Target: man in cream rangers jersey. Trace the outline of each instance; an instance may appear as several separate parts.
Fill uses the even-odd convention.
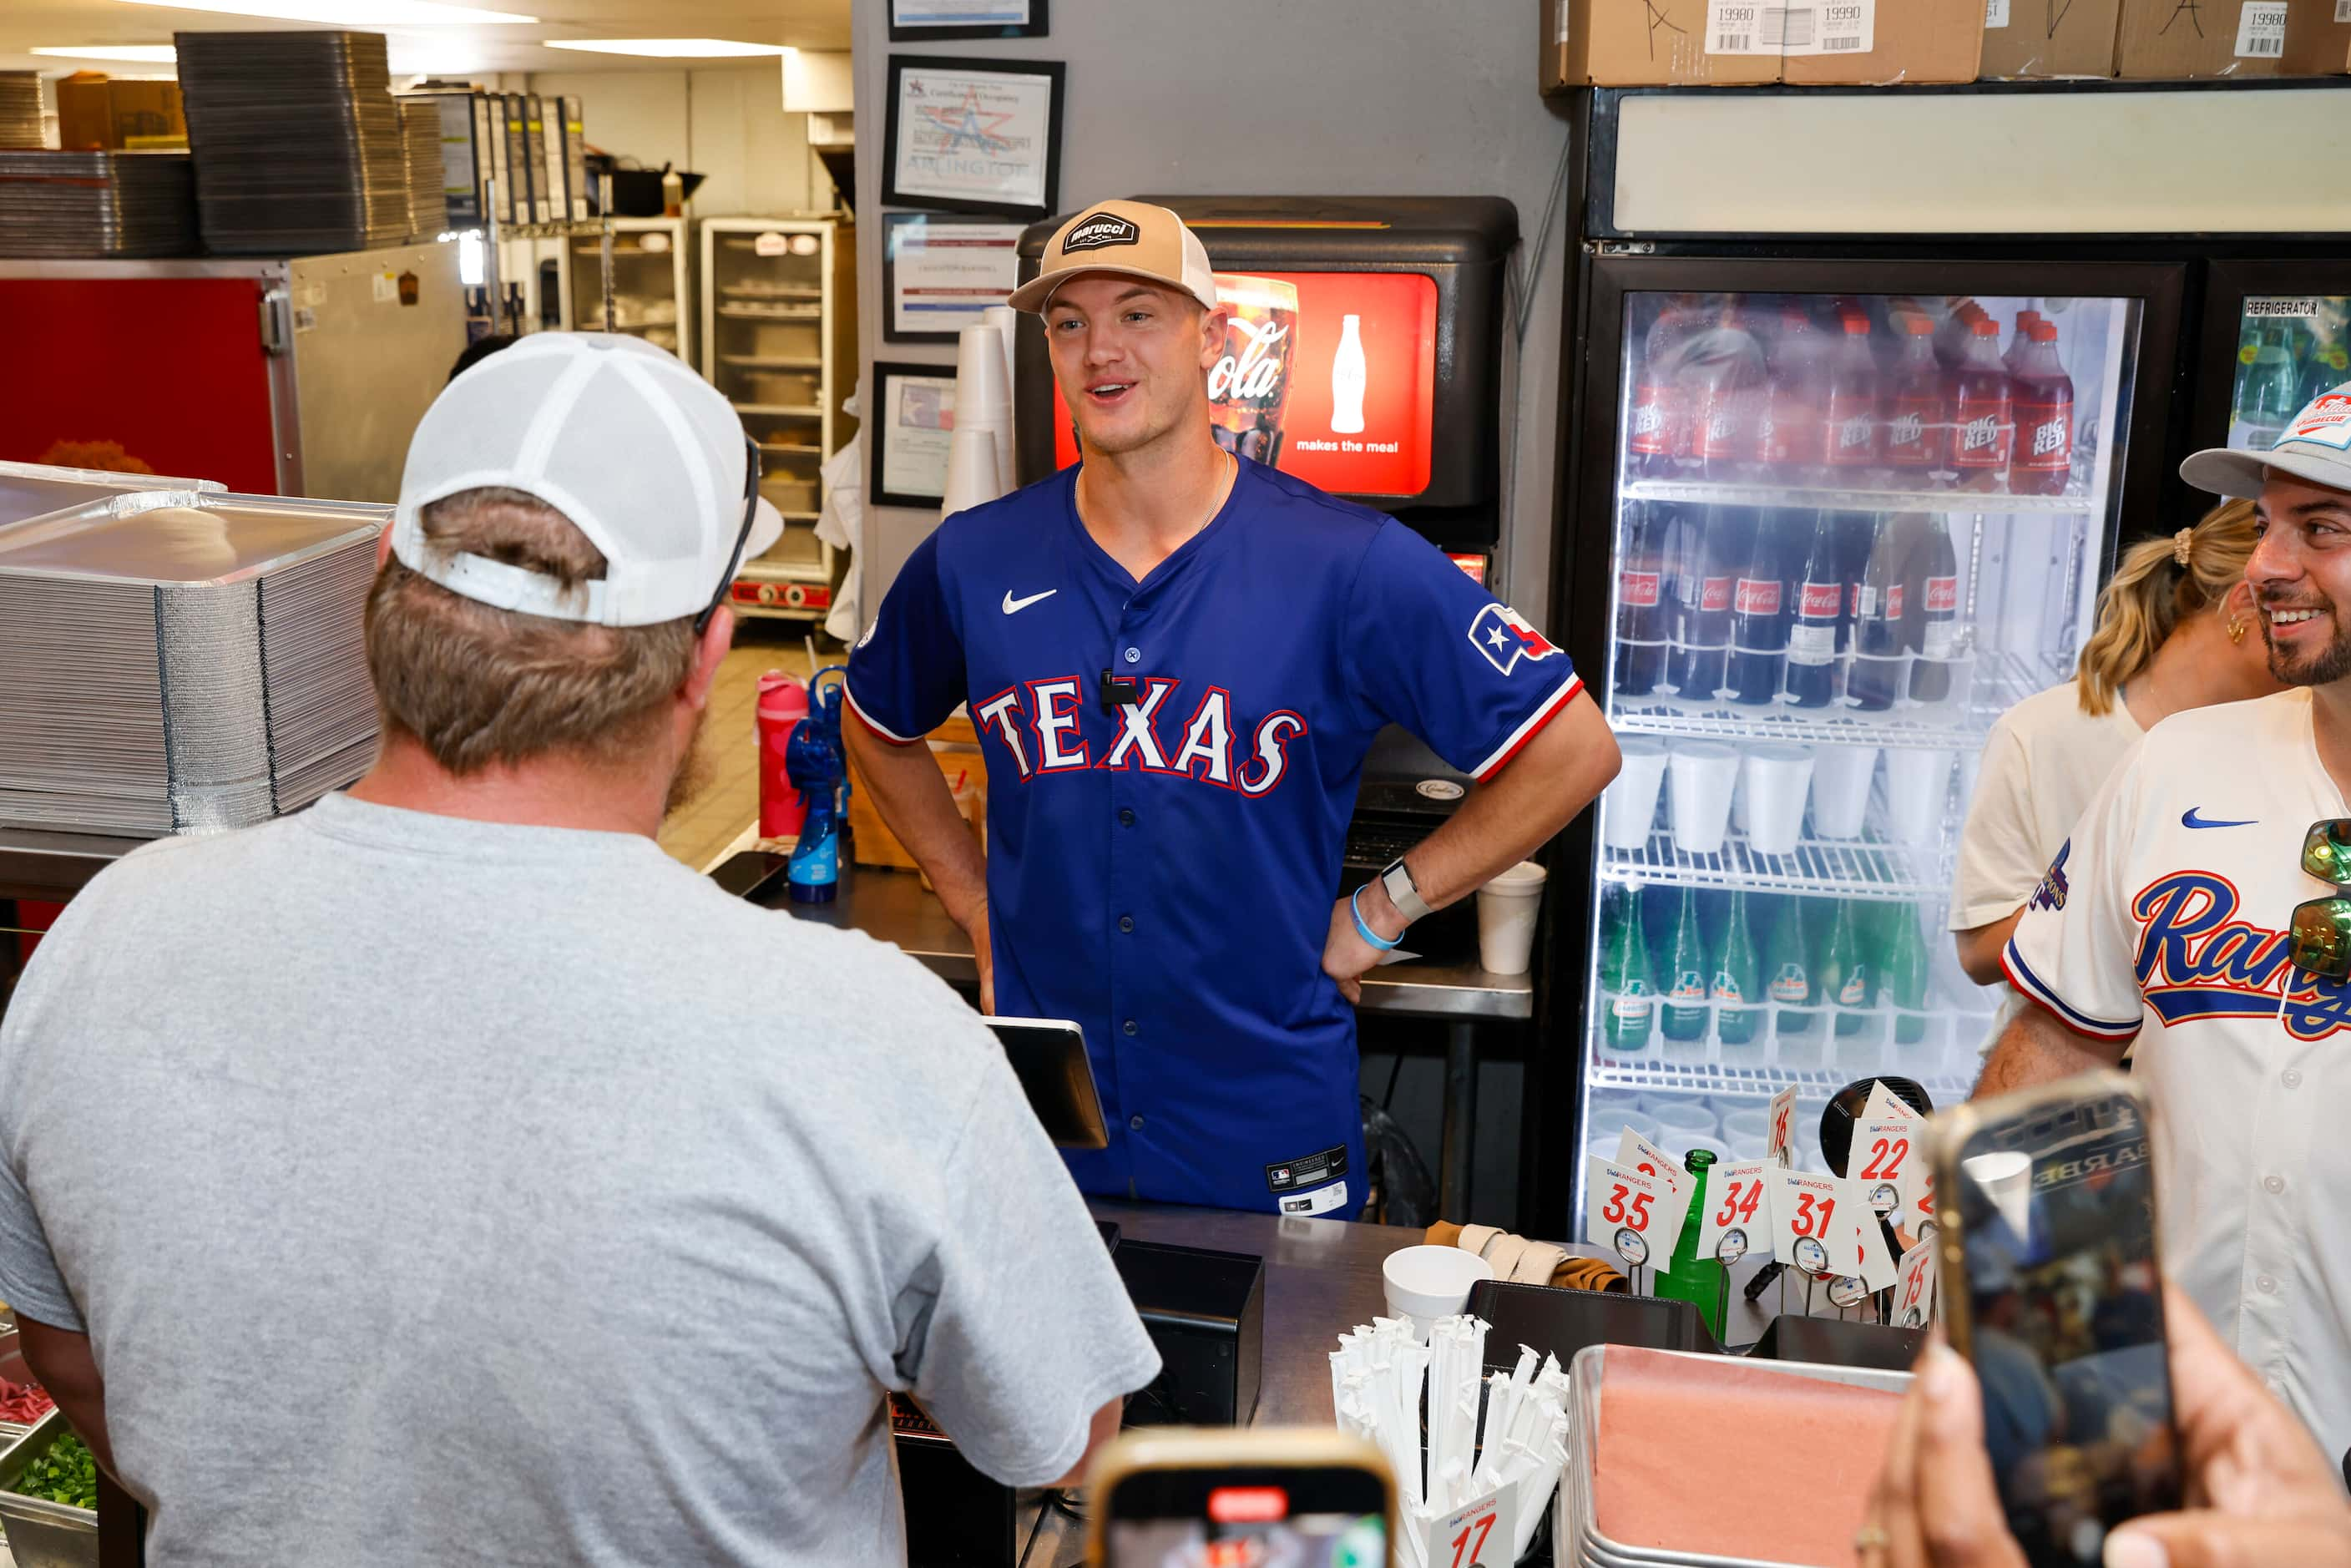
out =
[[[2205,451],[2189,458],[2181,474],[2200,488],[2258,498],[2262,538],[2248,570],[2274,674],[2297,688],[2272,697],[2183,712],[2159,723],[2095,797],[2028,904],[2002,959],[2011,982],[2032,1001],[1994,1047],[1979,1092],[1994,1092],[2113,1061],[2135,1040],[2135,1067],[2155,1106],[2154,1158],[2167,1266],[2244,1360],[2309,1423],[2331,1458],[2351,1449],[2351,1148],[2341,1134],[2351,1087],[2351,982],[2298,967],[2292,935],[2297,905],[2346,893],[2304,870],[2303,847],[2314,826],[2351,818],[2351,385],[2314,400],[2266,453]]]

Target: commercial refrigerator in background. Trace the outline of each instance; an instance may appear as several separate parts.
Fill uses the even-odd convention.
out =
[[[693,261],[687,218],[613,218],[614,330],[635,335],[695,364],[696,345],[691,335]],[[577,233],[569,238],[571,330],[600,331],[605,328],[601,235]]]
[[[2292,413],[2318,394],[2351,381],[2351,263],[2335,256],[2302,258],[2273,256],[2234,258],[2213,262],[2205,287],[2193,416],[2188,445],[2259,450],[2269,446]]]

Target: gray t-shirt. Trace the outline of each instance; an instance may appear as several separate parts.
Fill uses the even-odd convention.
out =
[[[1081,1456],[1092,1411],[1154,1377],[1159,1362],[1077,1193],[992,1037],[954,993],[895,949],[736,901],[638,836],[469,822],[329,797],[301,816],[226,836],[143,848],[92,883],[38,949],[0,1030],[0,1296],[29,1317],[92,1336],[121,1477],[152,1508],[151,1563],[872,1564],[904,1556],[883,1390],[912,1390],[980,1469],[1014,1485],[1049,1482]]]

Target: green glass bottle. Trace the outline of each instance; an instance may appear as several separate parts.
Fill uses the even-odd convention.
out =
[[[1626,888],[1614,894],[1620,904],[1601,959],[1600,982],[1605,1011],[1602,1022],[1603,1040],[1612,1051],[1631,1052],[1646,1049],[1655,1009],[1655,993],[1637,892]]]
[[[1915,906],[1893,905],[1894,929],[1883,969],[1881,996],[1895,1010],[1895,1039],[1897,1044],[1911,1045],[1923,1041],[1927,1031],[1927,1007],[1930,962]]]
[[[1749,920],[1744,889],[1731,891],[1721,951],[1708,988],[1716,1012],[1716,1030],[1724,1047],[1747,1046],[1758,1042],[1765,1010],[1755,1004],[1762,998],[1761,968]]]
[[[1783,897],[1765,962],[1771,1000],[1783,1005],[1776,1016],[1775,1026],[1782,1036],[1807,1034],[1817,1023],[1817,1014],[1786,1010],[1792,1008],[1813,1008],[1820,1003],[1813,977],[1813,958],[1805,927],[1802,898]]]
[[[1697,1245],[1709,1196],[1708,1172],[1717,1159],[1711,1151],[1698,1148],[1685,1154],[1685,1166],[1696,1186],[1667,1267],[1656,1271],[1653,1293],[1657,1297],[1690,1301],[1719,1344],[1726,1326],[1729,1292],[1728,1270],[1718,1259],[1698,1257]]]
[[[1855,914],[1853,901],[1840,899],[1820,968],[1819,984],[1823,1000],[1836,1007],[1834,1031],[1840,1037],[1857,1035],[1867,1026],[1874,969]]]
[[[1663,996],[1661,1031],[1666,1040],[1682,1043],[1703,1041],[1708,1022],[1709,970],[1692,887],[1681,888],[1666,962],[1660,975]]]

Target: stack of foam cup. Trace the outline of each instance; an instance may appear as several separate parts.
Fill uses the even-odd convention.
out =
[[[943,518],[993,500],[1004,494],[998,465],[994,433],[983,428],[965,428],[959,421],[950,438],[949,459],[941,510]]]
[[[1008,396],[1002,422],[1006,438],[1005,449],[1009,453],[1017,430],[1014,409],[1008,392],[1017,386],[1016,360],[1017,329],[1021,313],[1008,306],[990,306],[982,310],[982,323],[998,330],[1004,363]],[[1007,465],[1002,468],[999,476],[1008,491],[1015,486],[1016,466]]]
[[[786,762],[787,747],[794,729],[809,712],[808,689],[799,679],[786,672],[770,671],[758,678],[755,723],[759,743],[759,836],[764,839],[797,837],[805,821],[807,805],[804,795],[789,779]]]
[[[955,419],[956,434],[968,430],[985,431],[990,437],[996,486],[978,500],[994,499],[1010,488],[1014,469],[1010,388],[1003,335],[998,328],[985,323],[962,329],[958,340]],[[950,449],[950,481],[952,486],[954,450]]]

